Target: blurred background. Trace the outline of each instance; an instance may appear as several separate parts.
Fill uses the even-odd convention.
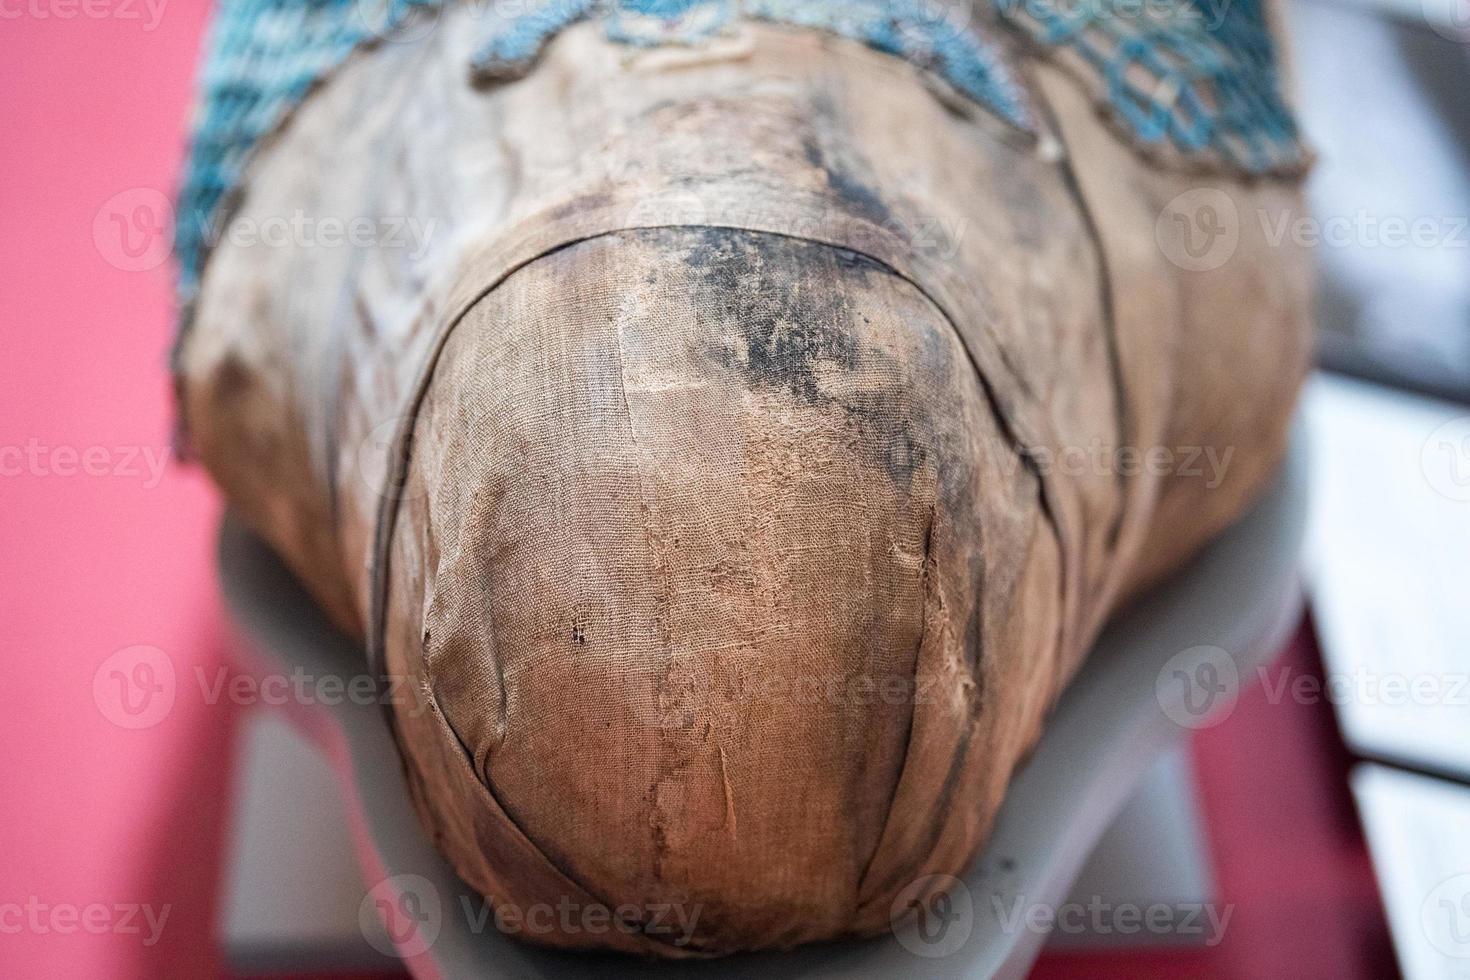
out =
[[[164,362],[174,318],[166,202],[177,181],[206,5],[164,0],[0,0],[0,268],[4,268],[0,368],[0,614],[8,679],[0,699],[0,976],[182,977],[394,973],[357,922],[363,891],[330,767],[265,706],[201,693],[230,678],[240,645],[219,600],[213,548],[222,505],[202,474],[171,458],[171,396]],[[1217,941],[1126,942],[1092,935],[1052,943],[1035,968],[1035,977],[1470,977],[1470,523],[1470,6],[1463,0],[1295,0],[1286,9],[1302,120],[1322,159],[1309,185],[1314,219],[1286,230],[1314,248],[1322,270],[1321,365],[1303,403],[1312,446],[1313,510],[1308,557],[1309,614],[1279,658],[1221,722],[1195,731],[1172,784],[1187,784],[1213,903],[1231,914]],[[111,684],[119,669],[161,693],[142,710]]]

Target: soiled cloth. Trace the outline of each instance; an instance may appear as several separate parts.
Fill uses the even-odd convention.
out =
[[[1125,0],[1062,4],[1049,0],[640,0],[528,0],[505,5],[469,3],[476,46],[466,70],[478,81],[513,79],[529,71],[551,38],[578,21],[598,18],[612,41],[637,46],[706,44],[746,18],[822,30],[856,40],[929,69],[982,106],[1025,131],[1036,132],[1036,110],[1005,48],[1021,39],[1050,50],[1091,89],[1130,138],[1162,156],[1196,158],[1257,175],[1297,173],[1306,161],[1295,123],[1281,96],[1273,46],[1261,0],[1166,0],[1130,7]],[[201,100],[174,230],[186,319],[209,248],[219,235],[242,171],[258,143],[284,121],[305,96],[358,48],[418,37],[435,27],[447,0],[225,0],[216,16],[201,80]]]
[[[691,933],[540,931],[532,941],[668,956],[712,955],[878,932],[981,847],[1011,778],[1109,614],[1240,514],[1274,471],[1309,352],[1310,279],[1302,251],[1267,235],[1301,201],[1294,181],[1199,158],[1169,166],[1097,112],[1096,93],[1063,57],[996,33],[1033,112],[1031,132],[921,65],[832,32],[743,19],[695,43],[631,45],[591,21],[558,30],[519,79],[487,82],[466,71],[484,52],[473,9],[454,6],[423,36],[406,35],[344,62],[251,157],[231,220],[247,230],[286,216],[364,220],[377,234],[331,247],[306,232],[266,248],[227,234],[206,264],[178,359],[181,398],[198,455],[246,519],[271,541],[338,623],[367,641],[374,672],[412,695],[387,707],[423,825],[460,874],[499,905],[698,911]],[[1237,215],[1227,238],[1195,242],[1182,204],[1198,198]]]

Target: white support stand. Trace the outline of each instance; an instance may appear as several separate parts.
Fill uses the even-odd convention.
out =
[[[987,846],[963,880],[953,884],[942,936],[906,920],[881,938],[709,961],[657,965],[615,956],[549,952],[502,935],[477,916],[483,900],[455,877],[422,833],[408,798],[398,755],[377,704],[293,705],[288,714],[321,754],[318,758],[276,717],[256,720],[242,777],[234,866],[223,932],[232,962],[242,969],[372,965],[375,949],[392,950],[376,915],[384,905],[399,907],[416,926],[396,939],[405,965],[416,977],[487,978],[750,977],[1023,977],[1047,938],[1047,931],[1014,918],[1017,908],[1063,909],[1075,884],[1104,902],[1197,901],[1210,890],[1197,843],[1199,823],[1177,760],[1191,730],[1227,708],[1244,680],[1280,649],[1301,613],[1298,563],[1305,520],[1305,451],[1299,436],[1278,483],[1246,518],[1208,547],[1189,567],[1110,626],[1053,713],[1035,753],[1013,781]],[[220,565],[227,603],[260,653],[262,671],[351,678],[362,673],[362,652],[331,629],[271,552],[229,519],[220,537]],[[347,872],[354,855],[362,877],[354,890]],[[342,799],[325,791],[334,773]]]

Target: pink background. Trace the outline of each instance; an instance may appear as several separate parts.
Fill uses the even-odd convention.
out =
[[[91,3],[90,9],[114,16],[84,16],[79,0],[28,0],[5,5],[0,39],[0,262],[4,292],[0,315],[0,613],[6,673],[0,717],[0,977],[198,977],[221,972],[213,938],[235,717],[226,703],[209,705],[200,685],[225,663],[229,642],[214,584],[211,545],[220,503],[201,473],[171,464],[159,478],[146,466],[168,451],[172,408],[164,360],[173,319],[163,200],[175,184],[204,10],[202,5],[168,3],[151,29],[147,6]],[[1201,734],[1195,749],[1222,897],[1238,906],[1225,942],[1215,949],[1046,956],[1037,970],[1040,977],[1384,977],[1393,971],[1386,930],[1344,778],[1347,762],[1326,706],[1268,705],[1257,690],[1225,724]],[[1321,669],[1306,632],[1287,655],[1298,671]],[[146,923],[126,910],[143,906],[168,913],[160,938],[150,946]],[[68,916],[121,926],[93,935]]]
[[[209,550],[219,501],[200,474],[171,465],[156,484],[143,460],[169,448],[171,400],[164,364],[172,317],[169,264],[136,271],[118,267],[154,263],[168,236],[146,242],[133,233],[130,259],[108,214],[121,206],[126,218],[174,186],[205,4],[169,2],[151,31],[146,6],[107,4],[108,12],[141,17],[89,17],[65,0],[5,4],[0,37],[0,254],[4,294],[0,308],[0,593],[5,676],[0,712],[0,977],[204,977],[217,972],[211,935],[231,744],[229,708],[205,704],[194,669],[218,666],[225,648]],[[101,698],[94,697],[94,675],[113,652],[138,645],[154,647],[149,665],[174,672],[174,704],[148,728],[132,729],[113,723],[156,720],[122,714],[105,672]],[[146,922],[136,913],[139,933],[128,932],[127,908],[170,906],[159,940],[150,946]],[[37,908],[41,925],[17,922],[11,904]],[[97,935],[67,917],[88,914],[93,928],[116,925]]]

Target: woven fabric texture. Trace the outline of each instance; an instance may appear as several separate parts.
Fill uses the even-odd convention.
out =
[[[686,934],[554,927],[526,939],[665,957],[722,954],[888,932],[926,884],[961,873],[988,838],[1010,781],[1107,618],[1237,517],[1273,476],[1310,351],[1308,250],[1269,235],[1275,216],[1301,213],[1297,182],[1163,166],[1119,136],[1069,48],[1040,59],[1000,25],[985,32],[1047,113],[1033,140],[898,57],[821,31],[752,22],[722,33],[737,8],[632,11],[562,32],[514,83],[480,85],[468,68],[491,34],[472,0],[403,21],[404,44],[354,59],[269,137],[229,215],[244,230],[291,215],[348,216],[384,233],[336,248],[305,232],[259,248],[232,234],[215,251],[180,358],[179,391],[196,456],[347,632],[363,640],[426,832],[465,882],[501,907],[648,908],[676,903],[691,913]],[[1173,214],[1204,183],[1242,216],[1212,268]],[[668,46],[662,34],[720,35],[695,49]],[[408,217],[420,234],[388,237]]]
[[[1279,95],[1274,56],[1260,0],[1167,0],[1135,5],[1124,0],[984,0],[972,5],[966,0],[533,0],[501,5],[481,1],[483,37],[471,69],[481,80],[512,78],[529,70],[547,43],[566,26],[594,17],[604,19],[610,39],[636,45],[698,43],[742,17],[825,30],[932,69],[960,91],[1023,130],[1033,128],[1028,98],[997,45],[998,33],[1018,32],[1035,44],[1073,56],[1127,132],[1142,144],[1205,157],[1252,174],[1296,167],[1303,157],[1293,118]],[[228,209],[225,205],[258,142],[285,119],[315,85],[359,47],[414,35],[414,24],[429,26],[445,0],[224,0],[216,18],[201,79],[201,101],[177,214],[175,241],[183,305],[191,306],[206,257]]]
[[[1212,154],[1229,166],[1252,174],[1297,169],[1305,161],[1296,123],[1279,92],[1275,56],[1262,0],[1169,0],[1159,3],[1131,0],[995,0],[1003,19],[1043,46],[1071,53],[1127,130],[1146,146],[1168,146],[1183,154]]]

